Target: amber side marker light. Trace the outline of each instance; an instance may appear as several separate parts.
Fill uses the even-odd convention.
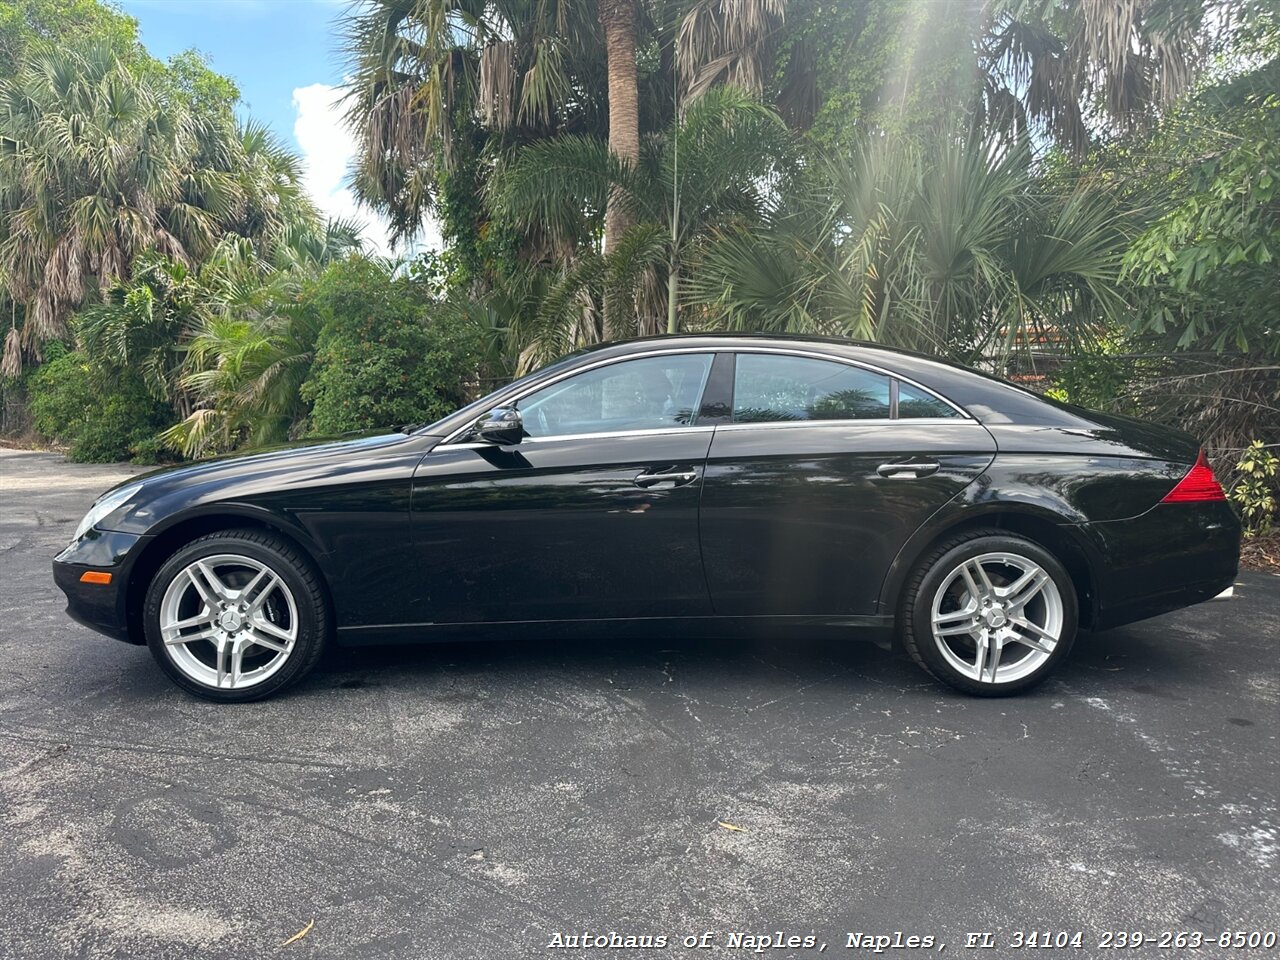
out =
[[[1175,503],[1221,501],[1226,499],[1225,492],[1215,477],[1202,448],[1196,462],[1188,472],[1163,499],[1161,503]]]
[[[111,583],[112,575],[110,572],[86,571],[80,576],[80,582],[84,583],[99,584],[105,585]]]

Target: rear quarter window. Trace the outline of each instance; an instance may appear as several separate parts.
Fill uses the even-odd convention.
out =
[[[898,418],[903,419],[932,418],[953,418],[958,417],[957,411],[939,398],[905,382],[899,381],[898,402]]]

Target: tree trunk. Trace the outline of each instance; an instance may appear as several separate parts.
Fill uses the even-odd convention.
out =
[[[598,0],[598,14],[604,34],[607,60],[609,124],[609,149],[614,156],[633,165],[639,164],[640,150],[636,48],[636,0]],[[612,252],[631,223],[615,192],[609,200],[606,212],[604,249],[606,254]]]

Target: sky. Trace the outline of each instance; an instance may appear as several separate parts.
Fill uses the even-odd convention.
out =
[[[343,79],[343,57],[339,47],[338,20],[347,8],[346,0],[115,0],[120,8],[138,21],[141,40],[152,55],[163,60],[192,47],[205,55],[213,69],[235,80],[244,101],[240,112],[268,125],[303,157],[306,187],[321,210],[328,215],[352,217],[365,223],[365,239],[376,252],[390,252],[385,225],[377,215],[359,208],[346,182],[346,170],[355,150],[352,138],[342,123],[339,87]],[[426,246],[438,246],[438,237],[429,227],[422,239]]]

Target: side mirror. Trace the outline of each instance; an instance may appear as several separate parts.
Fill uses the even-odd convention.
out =
[[[501,445],[519,444],[524,436],[523,420],[520,411],[513,407],[496,407],[476,421],[475,428],[477,438],[483,441]]]

